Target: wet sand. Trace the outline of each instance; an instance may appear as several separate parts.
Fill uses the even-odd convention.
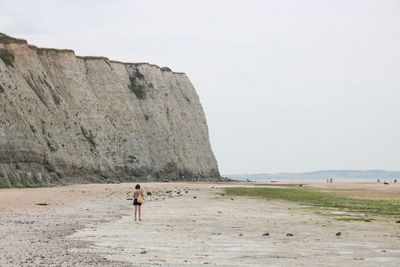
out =
[[[151,193],[143,207],[143,222],[133,221],[131,193],[135,184],[101,185],[79,185],[51,188],[23,189],[10,189],[0,190],[0,266],[21,266],[54,265],[68,266],[97,265],[101,266],[164,265],[173,266],[207,264],[234,266],[263,266],[267,265],[284,266],[400,266],[400,224],[395,223],[396,218],[376,216],[372,222],[338,221],[331,216],[319,214],[316,209],[290,202],[277,200],[265,200],[243,197],[233,197],[223,196],[221,187],[242,185],[255,186],[247,183],[213,184],[179,183],[149,183],[142,186]],[[311,183],[303,183],[305,187],[309,186],[334,190],[363,190],[367,192],[381,192],[399,197],[400,186],[369,183]],[[336,210],[324,211],[335,214]],[[39,207],[38,203],[48,203]],[[295,184],[282,186],[299,186]]]

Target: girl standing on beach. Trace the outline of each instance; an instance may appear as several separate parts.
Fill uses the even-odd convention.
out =
[[[141,207],[143,200],[144,196],[143,192],[140,188],[140,186],[138,183],[135,187],[135,191],[133,193],[134,202],[133,203],[134,207],[134,211],[135,221],[137,220],[137,211],[138,209],[139,221],[141,221]],[[139,198],[139,202],[138,200]]]

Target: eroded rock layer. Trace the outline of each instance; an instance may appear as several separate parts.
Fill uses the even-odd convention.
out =
[[[209,143],[207,123],[199,99],[192,84],[184,73],[177,73],[170,70],[146,63],[125,63],[113,61],[102,57],[78,57],[70,50],[44,49],[29,45],[25,40],[17,39],[0,34],[0,186],[31,186],[47,184],[90,182],[104,182],[146,180],[151,181],[174,180],[211,180],[220,178],[216,161]]]

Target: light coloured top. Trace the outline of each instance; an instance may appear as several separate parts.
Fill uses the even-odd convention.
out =
[[[137,199],[141,193],[142,195],[143,193],[144,192],[140,189],[136,190],[135,190],[133,195],[135,200],[136,199]]]

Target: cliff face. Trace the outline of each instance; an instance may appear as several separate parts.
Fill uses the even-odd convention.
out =
[[[28,45],[26,41],[0,34],[0,186],[30,186],[48,184],[83,182],[103,182],[144,180],[151,181],[174,180],[211,180],[220,178],[216,161],[210,146],[206,121],[199,99],[192,84],[184,73],[178,73],[146,63],[125,63],[113,61],[100,57],[78,57],[70,50],[43,49]]]

